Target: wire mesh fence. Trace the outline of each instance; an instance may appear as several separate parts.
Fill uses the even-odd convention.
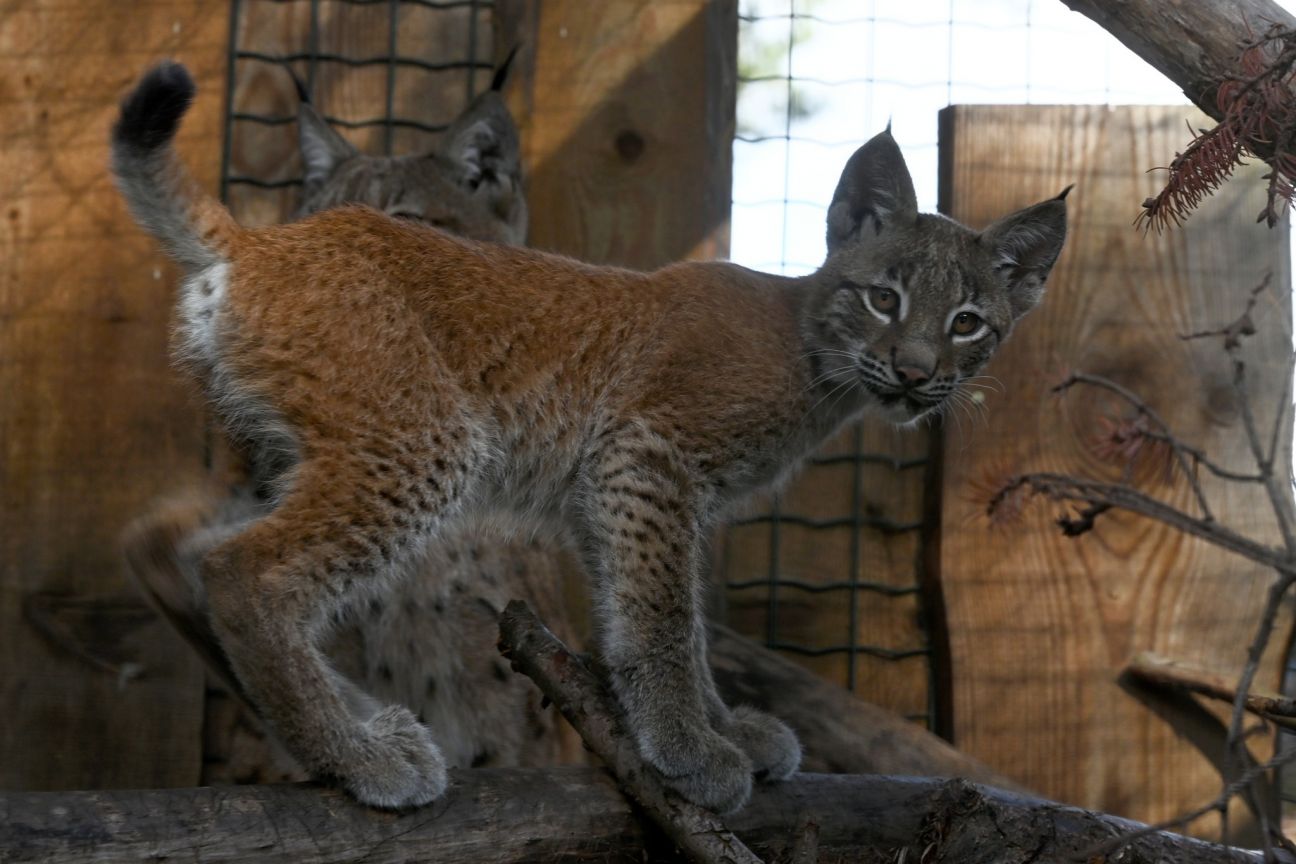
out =
[[[229,83],[221,177],[221,195],[241,220],[252,225],[280,221],[292,212],[302,174],[296,139],[297,96],[291,77],[295,74],[330,123],[365,153],[388,155],[426,151],[473,96],[490,84],[492,0],[234,0],[231,4]]]

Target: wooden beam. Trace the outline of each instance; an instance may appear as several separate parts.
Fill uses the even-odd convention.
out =
[[[1048,391],[1069,370],[1102,375],[1141,395],[1183,438],[1232,468],[1252,466],[1227,359],[1218,340],[1183,341],[1179,334],[1226,325],[1242,313],[1248,293],[1271,271],[1274,280],[1255,317],[1261,331],[1247,341],[1248,377],[1267,431],[1274,422],[1290,436],[1290,406],[1281,400],[1289,366],[1289,259],[1285,231],[1270,232],[1252,222],[1264,192],[1254,165],[1205,204],[1189,223],[1159,236],[1133,230],[1136,205],[1158,181],[1145,170],[1178,147],[1186,121],[1200,125],[1203,116],[1189,107],[954,107],[941,114],[942,209],[973,227],[1076,184],[1069,198],[1069,237],[1041,306],[1024,320],[985,372],[1002,380],[1002,391],[986,391],[987,424],[972,447],[950,435],[945,451],[941,563],[954,665],[954,745],[1048,797],[1145,821],[1167,819],[1215,797],[1221,784],[1214,766],[1158,714],[1122,692],[1117,679],[1128,657],[1147,649],[1237,677],[1272,578],[1269,570],[1123,511],[1104,514],[1094,531],[1077,538],[1063,537],[1053,522],[1063,508],[1042,499],[1027,506],[1019,520],[992,528],[983,514],[995,486],[1017,472],[1052,471],[1117,482],[1125,476],[1122,459],[1103,459],[1099,445],[1105,425],[1130,416],[1124,402],[1090,391],[1054,397]],[[1262,488],[1201,476],[1202,486],[1219,516],[1263,544],[1278,541],[1276,524]],[[1131,474],[1140,489],[1185,510],[1195,508],[1191,488],[1151,461]],[[1275,644],[1261,669],[1260,686],[1277,687],[1283,645]],[[1239,806],[1232,829],[1244,828],[1250,819]],[[1289,611],[1278,624],[1281,633],[1292,625]],[[1214,822],[1193,827],[1211,836]],[[1163,4],[1167,15],[1187,4]],[[1268,744],[1256,739],[1258,760]]]
[[[177,140],[201,183],[214,191],[219,165],[229,6],[190,0],[163,0],[124,7],[113,0],[73,3],[57,0],[0,2],[0,113],[0,214],[0,512],[0,787],[36,789],[193,784],[200,766],[202,675],[196,656],[178,650],[173,634],[146,612],[127,585],[117,542],[122,527],[156,495],[203,474],[202,421],[188,390],[169,368],[167,347],[174,271],[152,240],[136,228],[107,174],[107,139],[119,98],[144,69],[161,57],[174,57],[190,67],[202,90]]]
[[[528,244],[592,261],[649,269],[686,258],[711,259],[727,255],[736,69],[737,0],[611,0],[599,3],[596,15],[586,0],[503,0],[498,5],[500,51],[508,41],[523,44],[516,66],[519,78],[508,90],[511,108],[521,128],[532,222]]]

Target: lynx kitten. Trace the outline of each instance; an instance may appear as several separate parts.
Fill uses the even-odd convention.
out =
[[[722,263],[683,263],[648,274],[588,265],[537,251],[470,241],[358,206],[333,210],[290,225],[247,231],[187,179],[170,143],[194,88],[184,67],[166,63],[149,72],[125,102],[113,135],[113,170],[135,216],[187,270],[179,304],[177,360],[197,378],[227,428],[273,471],[269,512],[211,550],[201,563],[215,631],[243,688],[305,767],[338,780],[363,802],[389,808],[425,804],[446,788],[445,759],[427,729],[404,707],[378,704],[331,668],[316,645],[334,612],[389,589],[392,573],[442,531],[497,509],[561,524],[578,545],[593,584],[599,652],[642,754],[683,796],[726,812],[746,802],[754,774],[778,780],[797,769],[800,746],[782,722],[751,709],[730,709],[719,698],[705,660],[700,549],[705,532],[737,501],[783,477],[826,436],[867,409],[902,424],[938,411],[962,379],[979,370],[1020,317],[1038,302],[1065,235],[1065,203],[1058,197],[1006,217],[980,233],[917,210],[912,184],[894,140],[883,132],[851,156],[828,211],[828,260],[807,278],[781,278]]]

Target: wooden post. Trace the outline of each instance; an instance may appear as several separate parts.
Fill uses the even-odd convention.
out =
[[[117,540],[120,529],[156,495],[203,472],[202,422],[195,402],[169,368],[167,345],[175,273],[155,244],[130,219],[106,171],[108,131],[121,95],[144,69],[161,57],[176,57],[191,68],[202,90],[179,135],[179,145],[205,186],[216,189],[229,7],[197,0],[164,0],[126,8],[113,0],[75,3],[29,0],[0,8],[0,80],[5,81],[0,141],[0,201],[4,201],[0,249],[0,629],[0,787],[38,789],[191,784],[198,778],[203,679],[196,657],[176,649],[173,637],[126,585]]]
[[[1141,395],[1182,437],[1227,466],[1254,469],[1241,428],[1229,364],[1217,340],[1184,342],[1179,334],[1226,325],[1242,313],[1248,293],[1271,271],[1275,288],[1261,299],[1258,334],[1248,340],[1248,377],[1267,430],[1280,410],[1285,435],[1290,435],[1290,406],[1281,402],[1289,355],[1289,267],[1285,233],[1253,224],[1265,193],[1255,168],[1241,172],[1182,227],[1157,236],[1131,227],[1139,202],[1156,187],[1158,175],[1145,173],[1181,145],[1186,123],[1202,125],[1201,114],[1186,107],[950,107],[941,116],[942,205],[947,213],[974,226],[1077,184],[1069,199],[1069,237],[1044,301],[1021,325],[986,371],[1002,380],[1002,391],[985,391],[989,423],[972,445],[945,448],[941,566],[953,656],[954,744],[1049,798],[1147,821],[1159,821],[1212,799],[1221,787],[1216,769],[1163,719],[1121,691],[1116,678],[1131,655],[1148,650],[1237,677],[1272,576],[1268,571],[1134,515],[1111,512],[1082,538],[1064,538],[1052,522],[1061,508],[1042,500],[1028,506],[1019,522],[992,529],[983,515],[993,485],[1015,472],[1045,469],[1118,482],[1124,465],[1100,457],[1095,447],[1107,418],[1127,416],[1124,405],[1090,392],[1051,397],[1047,391],[1068,369],[1102,375]],[[1277,541],[1275,522],[1261,487],[1200,478],[1218,516],[1261,542]],[[1133,475],[1140,488],[1192,512],[1191,488],[1154,466]],[[1275,643],[1257,683],[1277,688],[1282,646]],[[1260,759],[1266,744],[1252,738]]]
[[[514,40],[524,47],[518,63],[521,79],[509,89],[510,105],[521,128],[531,214],[530,245],[596,262],[650,269],[684,258],[713,259],[727,254],[736,71],[736,0],[606,0],[593,9],[585,0],[504,0],[496,5],[501,28],[496,51],[507,51]]]

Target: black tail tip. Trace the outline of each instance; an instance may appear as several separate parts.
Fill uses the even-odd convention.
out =
[[[174,135],[184,114],[193,100],[196,90],[192,76],[184,66],[172,61],[164,61],[147,72],[133,90],[122,102],[119,117],[113,132],[114,142],[149,151],[154,150],[168,143]]]

